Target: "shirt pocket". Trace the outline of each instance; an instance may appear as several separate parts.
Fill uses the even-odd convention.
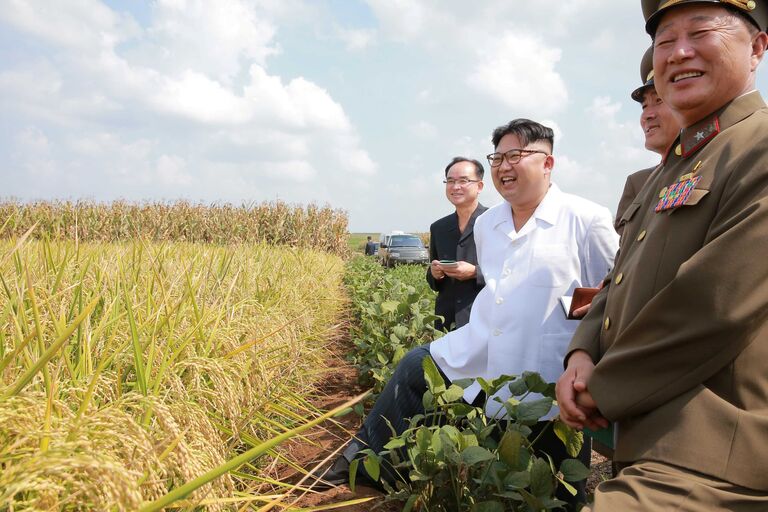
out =
[[[529,281],[533,286],[544,287],[558,287],[570,282],[573,271],[571,250],[569,246],[565,244],[547,244],[536,246],[533,252],[530,266]]]

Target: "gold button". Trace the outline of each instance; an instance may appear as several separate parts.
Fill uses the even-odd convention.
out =
[[[610,326],[611,322],[609,317],[606,317],[604,321],[604,329],[607,330],[611,327]]]
[[[669,188],[665,187],[660,191],[659,196],[659,198],[663,198],[667,193],[668,189]]]
[[[753,0],[749,0],[747,3],[747,9],[750,10],[750,11],[755,9],[756,7],[756,2]]]
[[[677,156],[681,156],[682,154],[682,147],[679,143],[675,148],[675,153]]]
[[[620,273],[616,276],[615,281],[615,282],[617,285],[621,283],[623,279],[623,273]]]
[[[638,243],[639,242],[643,240],[646,236],[647,233],[646,230],[642,230],[644,231],[641,231],[637,238]]]

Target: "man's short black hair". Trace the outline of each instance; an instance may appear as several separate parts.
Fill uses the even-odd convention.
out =
[[[554,133],[552,129],[534,121],[528,119],[520,118],[511,121],[507,124],[499,127],[494,130],[492,136],[492,142],[494,148],[498,147],[500,140],[505,136],[509,134],[515,135],[520,141],[523,147],[535,142],[543,140],[549,143],[550,149],[553,150]]]
[[[464,162],[468,162],[474,165],[476,175],[478,179],[482,180],[484,175],[484,168],[481,162],[477,160],[468,158],[466,157],[458,156],[453,158],[449,164],[445,168],[444,174],[446,178],[450,168],[457,163]]]

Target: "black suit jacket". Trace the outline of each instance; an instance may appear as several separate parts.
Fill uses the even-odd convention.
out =
[[[440,280],[435,280],[428,267],[427,272],[427,281],[432,289],[438,292],[436,299],[435,314],[445,317],[444,322],[436,321],[435,326],[439,329],[451,326],[455,321],[455,329],[468,323],[472,304],[476,296],[485,284],[480,268],[477,267],[477,278],[465,281],[456,280],[447,276]],[[430,260],[448,260],[465,261],[474,265],[478,265],[476,249],[473,233],[474,224],[477,217],[488,208],[479,204],[472,214],[465,229],[464,233],[459,233],[458,216],[455,212],[434,222],[430,227]]]

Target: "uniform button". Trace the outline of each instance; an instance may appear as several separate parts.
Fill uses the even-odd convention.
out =
[[[638,236],[637,239],[638,242],[643,241],[643,240],[646,236],[647,233],[646,230],[642,230]]]
[[[682,154],[682,147],[679,143],[675,148],[675,153],[677,156],[681,156]]]
[[[502,334],[501,330],[498,329],[494,329],[493,334],[494,336],[498,336]]]
[[[498,297],[496,300],[496,304],[500,305],[501,304],[505,301],[504,300],[502,297]]]
[[[620,273],[616,276],[615,281],[615,282],[617,285],[621,283],[623,279],[623,273]]]
[[[604,321],[604,329],[607,330],[610,328],[611,322],[609,317],[606,317]]]

